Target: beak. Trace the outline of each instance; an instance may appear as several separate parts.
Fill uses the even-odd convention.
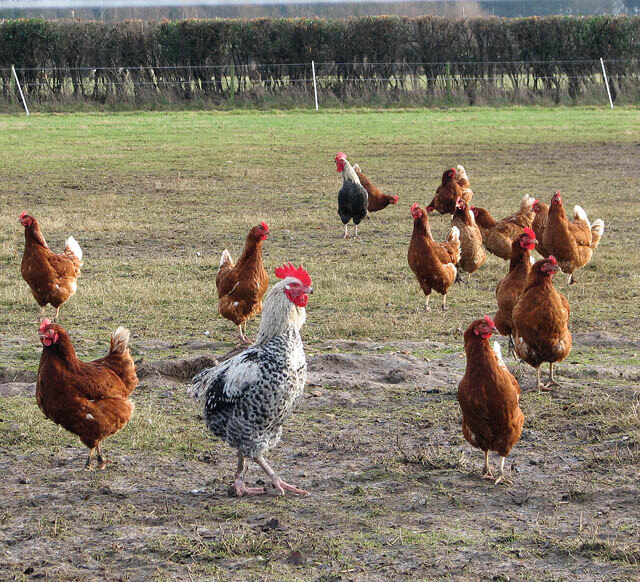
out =
[[[494,333],[497,334],[499,333],[498,329],[494,325],[491,330],[493,334]]]
[[[313,287],[308,287],[308,291],[307,289],[306,293],[311,294],[315,293],[314,292],[314,291]]]

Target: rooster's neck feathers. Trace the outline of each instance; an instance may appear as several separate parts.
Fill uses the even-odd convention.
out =
[[[344,160],[344,166],[342,171],[343,181],[350,180],[356,184],[361,185],[360,179],[348,160]]]
[[[296,280],[292,277],[288,277],[274,285],[265,298],[260,325],[255,345],[263,344],[275,336],[285,333],[287,329],[292,328],[299,332],[306,320],[306,312],[305,308],[297,306],[288,299],[284,292],[285,287]]]

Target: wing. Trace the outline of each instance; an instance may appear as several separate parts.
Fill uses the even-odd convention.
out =
[[[194,398],[205,398],[208,412],[212,413],[233,407],[249,387],[259,380],[261,374],[258,362],[259,354],[259,348],[255,347],[248,349],[234,357],[213,368],[205,369],[195,376],[189,392]]]
[[[66,278],[73,279],[77,278],[76,268],[72,261],[67,257],[63,255],[60,255],[49,252],[46,257],[47,262],[59,278]]]

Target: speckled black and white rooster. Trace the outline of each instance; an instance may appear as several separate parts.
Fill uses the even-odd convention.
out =
[[[291,415],[294,404],[303,392],[307,373],[306,359],[300,333],[306,318],[305,307],[312,292],[310,275],[302,267],[296,268],[290,262],[275,270],[276,276],[281,279],[271,290],[264,301],[261,323],[255,344],[239,354],[215,367],[204,370],[194,377],[191,392],[192,396],[204,398],[204,418],[211,431],[238,451],[238,465],[234,486],[237,496],[265,493],[263,487],[246,487],[244,480],[247,458],[253,459],[268,475],[277,493],[283,495],[285,490],[304,496],[307,492],[285,482],[276,474],[264,459],[264,455],[280,441],[283,422]]]

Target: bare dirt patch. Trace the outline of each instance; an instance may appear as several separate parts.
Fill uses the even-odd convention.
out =
[[[235,464],[233,451],[210,437],[202,427],[199,404],[186,397],[185,388],[191,376],[226,356],[226,346],[204,342],[192,344],[194,356],[138,362],[141,383],[136,392],[137,415],[129,426],[106,444],[112,462],[104,472],[83,472],[85,451],[76,440],[41,417],[32,396],[33,384],[11,382],[0,385],[4,397],[0,416],[4,445],[0,451],[0,465],[4,473],[0,564],[10,579],[111,580],[375,580],[452,579],[633,580],[640,559],[638,493],[637,396],[631,379],[640,373],[640,365],[628,365],[624,375],[590,374],[590,363],[567,362],[559,370],[564,385],[550,396],[527,391],[522,404],[527,420],[522,438],[508,459],[513,485],[496,487],[479,478],[481,455],[462,440],[455,392],[465,364],[463,355],[435,342],[369,342],[338,340],[316,346],[309,358],[309,385],[295,415],[286,426],[283,444],[270,456],[275,467],[291,481],[312,490],[310,498],[272,497],[237,499],[227,495]],[[135,443],[141,430],[150,431],[150,440],[160,436],[152,426],[167,414],[180,417],[184,429],[198,436],[190,448],[149,451]],[[24,408],[53,437],[50,450],[31,442],[21,418],[12,418],[12,403]],[[624,339],[609,333],[597,349],[610,351]],[[524,367],[519,373],[525,390],[533,385],[533,370]],[[585,350],[598,337],[576,337],[576,350]],[[263,483],[264,477],[256,466],[250,466],[250,483]],[[147,349],[164,349],[166,345],[149,343]],[[635,418],[621,412],[636,407]]]

